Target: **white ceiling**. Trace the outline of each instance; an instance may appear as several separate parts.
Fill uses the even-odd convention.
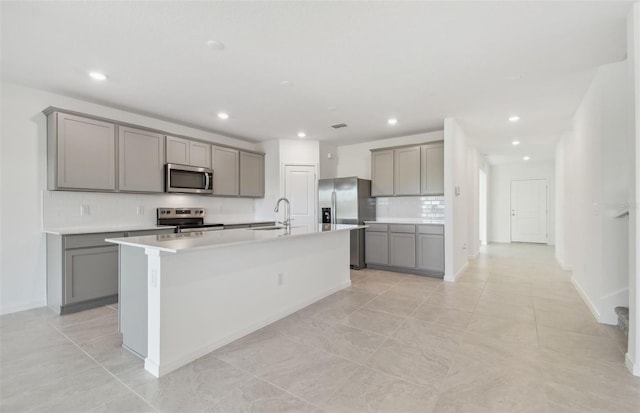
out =
[[[252,141],[295,137],[300,129],[311,139],[326,140],[336,145],[442,129],[444,116],[458,117],[474,145],[493,162],[511,162],[528,153],[535,160],[553,158],[553,144],[570,125],[570,119],[599,65],[625,59],[625,20],[632,1],[562,2],[77,2],[1,2],[2,21],[1,66],[3,79]],[[86,76],[89,70],[103,70],[110,78],[100,84]],[[205,45],[208,40],[223,41],[225,48],[219,52]],[[232,116],[224,122],[215,116],[222,109]],[[514,125],[506,120],[513,113],[523,119]],[[345,122],[349,127],[334,131],[329,125]],[[400,120],[393,128],[385,122],[392,115]],[[516,136],[523,143],[515,149],[509,142]],[[286,79],[293,86],[281,86]]]

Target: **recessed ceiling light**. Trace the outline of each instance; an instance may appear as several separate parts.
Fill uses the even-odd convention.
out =
[[[229,114],[225,112],[219,112],[217,115],[219,118],[225,120],[229,118]]]
[[[398,122],[399,121],[395,118],[389,118],[391,119],[387,119],[389,120],[387,121],[389,125],[396,125]]]
[[[516,122],[520,120],[520,117],[516,115],[512,116],[511,116],[507,119],[511,122]]]
[[[528,161],[530,160],[530,156],[524,156],[523,159],[524,161]]]
[[[288,80],[284,80],[280,82],[280,85],[284,87],[292,87],[293,85],[294,84],[290,81]]]
[[[90,72],[89,75],[92,79],[100,81],[103,81],[107,79],[107,76],[104,74],[100,72],[92,71],[94,72]]]
[[[224,50],[225,46],[222,42],[214,40],[210,40],[206,43],[209,48],[216,50]]]
[[[304,138],[306,137],[306,133],[305,133],[301,131],[302,132],[298,132],[297,136],[300,138]]]
[[[520,144],[520,141],[518,140],[513,140],[512,143],[512,145],[516,146]]]

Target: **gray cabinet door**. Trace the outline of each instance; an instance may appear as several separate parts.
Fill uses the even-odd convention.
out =
[[[202,167],[211,168],[211,145],[204,143],[196,141],[189,141],[189,165],[198,167]]]
[[[365,231],[365,260],[367,264],[378,264],[389,265],[389,251],[388,234],[387,232]]]
[[[436,144],[434,145],[423,145],[421,148],[422,155],[421,168],[421,193],[425,195],[444,195],[444,144]]]
[[[390,233],[389,237],[390,265],[394,266],[410,268],[416,268],[416,237],[414,233]]]
[[[65,251],[65,273],[64,304],[68,304],[118,294],[118,246],[113,246],[70,250]]]
[[[418,269],[432,272],[440,274],[444,274],[444,238],[442,235],[428,234],[418,234],[417,239]]]
[[[235,149],[213,146],[211,152],[213,175],[213,187],[214,195],[239,196],[239,151]]]
[[[186,139],[175,137],[170,136],[166,136],[166,163],[173,163],[185,165],[190,165],[189,152],[189,145],[190,141]]]
[[[371,188],[371,196],[392,196],[394,193],[394,157],[393,150],[384,150],[380,151],[371,151],[371,177],[372,181]]]
[[[119,127],[119,190],[124,191],[147,192],[163,192],[164,141],[164,136],[160,134],[126,127]]]
[[[56,132],[57,142],[50,140],[49,145],[57,146],[57,177],[55,189],[67,189],[116,190],[116,154],[115,125],[110,123],[62,113],[57,113],[57,128]]]
[[[253,197],[264,197],[264,155],[245,152],[240,152],[240,196]]]
[[[420,163],[421,151],[419,146],[412,147],[400,148],[394,150],[394,195],[420,195],[420,186],[421,165]]]

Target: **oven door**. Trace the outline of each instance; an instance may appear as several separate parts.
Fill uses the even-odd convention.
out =
[[[166,164],[165,171],[165,192],[184,193],[211,194],[213,193],[212,183],[213,179],[213,170],[206,168],[175,164]]]

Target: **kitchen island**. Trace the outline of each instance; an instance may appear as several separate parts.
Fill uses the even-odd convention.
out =
[[[349,254],[349,231],[364,226],[320,224],[307,226],[296,226],[288,230],[271,227],[108,239],[111,243],[120,244],[120,276],[120,327],[123,334],[123,346],[145,358],[145,370],[159,377],[251,332],[269,324],[350,285]]]

